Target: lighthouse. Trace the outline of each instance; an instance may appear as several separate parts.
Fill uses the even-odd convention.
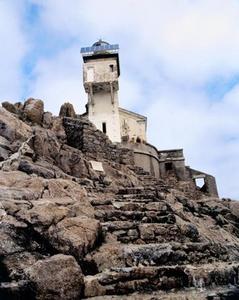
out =
[[[119,107],[119,101],[118,97],[120,69],[119,58],[119,48],[118,44],[111,44],[101,40],[99,40],[90,47],[81,48],[81,51],[83,59],[83,80],[84,88],[87,94],[88,99],[87,106],[87,112],[83,115],[87,115],[88,119],[100,130],[108,136],[113,143],[120,143],[126,141],[132,144],[136,143],[146,142],[146,138],[147,118],[137,113]]]
[[[88,116],[89,120],[100,130],[107,134],[112,142],[121,142],[119,107],[118,93],[119,87],[118,79],[120,75],[119,56],[118,52],[119,48],[118,44],[112,45],[104,41],[99,40],[90,47],[81,48],[82,57],[84,62],[83,67],[83,81],[85,90],[88,96],[88,104],[87,102]]]

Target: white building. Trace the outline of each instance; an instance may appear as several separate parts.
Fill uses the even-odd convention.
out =
[[[141,142],[146,141],[146,134],[147,118],[119,107],[118,93],[119,87],[118,79],[120,75],[119,56],[119,45],[111,45],[106,42],[99,40],[90,47],[82,48],[81,51],[84,63],[83,70],[83,79],[85,91],[88,95],[87,113],[90,121],[100,130],[107,134],[112,142],[121,142],[122,139],[131,142]]]

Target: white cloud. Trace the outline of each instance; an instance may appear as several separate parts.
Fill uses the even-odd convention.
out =
[[[89,41],[102,36],[111,40],[122,41],[123,48],[127,50],[129,56],[135,55],[140,59],[148,57],[151,62],[152,58],[160,61],[162,70],[172,79],[184,81],[190,79],[188,84],[203,83],[212,76],[219,75],[228,76],[232,73],[237,72],[239,67],[239,62],[237,58],[239,49],[239,28],[238,24],[239,14],[239,3],[235,0],[204,0],[198,1],[182,0],[152,0],[144,1],[128,0],[118,1],[113,4],[111,0],[104,0],[100,1],[90,0],[74,1],[52,0],[48,1],[34,0],[42,5],[44,13],[42,17],[43,23],[55,32],[79,38],[83,33],[87,33]],[[127,45],[124,45],[126,39]]]
[[[48,110],[57,115],[59,112],[60,106],[65,102],[71,102],[74,106],[77,112],[80,113],[84,112],[87,99],[87,96],[84,92],[82,81],[82,65],[80,53],[80,49],[77,47],[72,47],[67,49],[52,58],[52,56],[47,59],[40,59],[34,69],[34,73],[36,80],[32,82],[31,89],[28,96],[30,96],[44,100],[45,104],[45,110]]]
[[[156,87],[154,92],[158,94],[158,101],[151,104],[146,112],[149,117],[149,139],[161,149],[176,148],[183,147],[187,163],[192,167],[216,175],[218,183],[219,190],[222,196],[238,197],[239,161],[237,157],[239,149],[239,126],[238,122],[239,106],[237,94],[239,97],[239,87],[237,87],[221,101],[210,104],[210,101],[204,95],[197,92],[184,92],[171,86],[163,91],[159,91]]]
[[[17,5],[15,1],[0,1],[0,41],[1,45],[0,50],[0,94],[1,100],[12,100],[19,99],[22,91],[22,86],[23,82],[20,80],[22,79],[21,64],[28,47],[27,41],[24,34],[23,29],[23,25],[21,21],[22,12],[21,8]]]

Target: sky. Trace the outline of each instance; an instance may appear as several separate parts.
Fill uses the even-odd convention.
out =
[[[220,196],[239,199],[239,43],[239,0],[123,0],[119,1],[103,0],[0,0],[0,101],[20,102],[30,97],[45,100],[45,110],[58,114],[61,104],[67,101],[71,102],[78,113],[83,113],[87,99],[82,82],[82,58],[80,52],[80,47],[91,46],[99,37],[113,44],[120,44],[120,61],[121,69],[119,98],[120,106],[148,116],[148,141],[161,149],[183,148],[187,165],[216,176]]]

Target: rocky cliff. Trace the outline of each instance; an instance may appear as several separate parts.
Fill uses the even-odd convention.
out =
[[[208,197],[190,185],[182,188],[183,182],[177,182],[177,178],[169,178],[165,181],[155,179],[141,169],[135,166],[131,150],[122,148],[111,143],[108,138],[83,117],[77,117],[72,106],[68,104],[61,109],[60,118],[44,111],[44,103],[39,100],[30,99],[23,103],[11,104],[5,101],[0,109],[0,286],[0,299],[98,299],[215,299],[239,299],[239,292],[237,286],[239,282],[239,203],[231,200]],[[97,171],[94,166],[94,162],[102,162],[103,171]]]

